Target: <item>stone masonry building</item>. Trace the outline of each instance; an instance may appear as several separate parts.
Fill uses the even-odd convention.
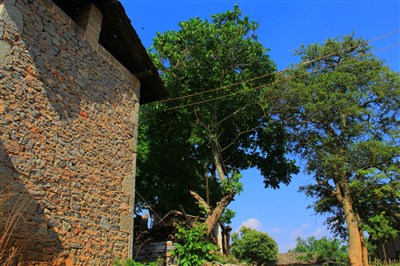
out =
[[[0,260],[6,258],[9,251],[16,250],[15,258],[25,265],[110,265],[118,258],[125,258],[132,255],[135,170],[136,146],[139,104],[166,98],[167,94],[158,73],[126,15],[123,6],[116,0],[53,0],[0,0]]]

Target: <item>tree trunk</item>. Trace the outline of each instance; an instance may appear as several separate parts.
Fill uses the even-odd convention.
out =
[[[363,266],[369,266],[369,261],[368,248],[365,242],[365,245],[363,242],[362,250],[363,262]]]
[[[208,215],[211,211],[209,204],[206,202],[205,202],[203,198],[195,192],[193,191],[189,191],[189,192],[191,195],[196,201],[200,208],[203,208],[206,212]]]
[[[367,240],[365,238],[361,229],[359,229],[361,242],[362,244],[362,254],[363,266],[369,266],[369,256],[368,251]],[[357,214],[358,219],[360,219],[358,215]]]
[[[207,236],[211,236],[210,235],[213,229],[219,220],[227,206],[232,202],[236,193],[231,193],[226,195],[217,203],[216,207],[212,210],[211,210],[210,206],[206,203],[202,197],[195,192],[193,191],[189,191],[192,196],[197,202],[197,204],[203,206],[203,207],[207,212],[207,217],[205,222],[207,230]]]
[[[356,217],[354,213],[353,207],[350,199],[346,195],[342,201],[343,211],[344,209],[345,218],[348,230],[349,240],[349,244],[348,251],[349,261],[351,266],[363,266],[362,253],[362,246],[361,242],[360,233]]]
[[[220,181],[224,181],[226,178],[220,159],[220,156],[218,150],[218,144],[214,141],[212,141],[211,144],[213,158],[215,167],[216,167],[218,175],[220,179]]]
[[[213,229],[222,215],[224,211],[229,204],[234,199],[235,193],[230,193],[226,195],[217,203],[217,204],[215,208],[211,211],[207,217],[205,222],[207,231],[207,234],[209,237]]]
[[[347,183],[339,181],[344,179],[338,177],[334,179],[336,190],[334,193],[337,199],[341,205],[343,209],[345,216],[346,225],[347,225],[349,239],[348,254],[350,266],[363,266],[362,253],[362,244],[360,235],[359,224],[357,220],[357,216],[354,211],[351,198],[348,191],[348,188],[346,187]]]
[[[384,242],[382,242],[378,245],[381,245],[383,256],[383,263],[386,264],[387,264],[387,253],[386,246]]]
[[[225,255],[229,255],[229,242],[231,238],[231,236],[232,226],[231,228],[228,224],[227,226],[223,225],[222,226],[222,235],[223,251]]]
[[[230,226],[224,226],[223,234],[224,244],[224,254],[229,255],[230,253],[230,237],[232,229],[232,227]]]
[[[357,218],[359,228],[360,236],[362,247],[362,252],[363,266],[369,266],[369,258],[368,249],[368,245],[367,241],[364,236],[363,233],[364,232],[362,224],[361,219],[358,213],[357,214],[356,216]]]

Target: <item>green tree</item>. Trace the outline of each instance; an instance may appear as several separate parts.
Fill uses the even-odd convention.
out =
[[[223,224],[227,225],[231,224],[232,221],[231,220],[235,217],[236,213],[236,212],[228,208],[226,208],[220,219],[220,220]]]
[[[207,234],[209,234],[227,206],[242,189],[240,172],[244,169],[257,167],[265,178],[265,187],[278,188],[281,182],[286,184],[290,183],[291,173],[298,172],[293,162],[285,158],[287,148],[284,127],[270,116],[268,106],[260,105],[258,101],[262,91],[250,89],[273,80],[274,65],[254,33],[258,25],[247,17],[242,17],[239,9],[236,5],[233,10],[221,14],[213,15],[211,21],[195,18],[179,23],[180,31],[168,31],[155,37],[152,52],[152,56],[171,95],[172,101],[147,106],[142,109],[138,155],[138,190],[156,211],[166,212],[165,206],[175,208],[180,204],[186,209],[193,209],[193,201],[189,200],[190,194],[206,213]]]
[[[372,178],[363,182],[357,181],[352,183],[352,197],[354,200],[354,207],[357,213],[357,219],[360,230],[363,247],[363,259],[367,259],[369,252],[377,252],[373,249],[376,243],[384,243],[394,238],[399,234],[400,222],[399,218],[400,210],[399,200],[400,196],[400,182],[392,179],[388,183],[386,179]],[[324,201],[316,202],[313,206],[316,212],[320,214],[327,215],[327,223],[332,232],[343,239],[348,239],[347,230],[345,222],[343,210],[334,197],[328,198],[327,196]],[[368,233],[368,238],[364,239],[363,231]],[[365,261],[363,265],[368,265]]]
[[[309,262],[317,263],[334,265],[343,264],[348,264],[347,251],[345,246],[341,245],[340,241],[335,239],[331,240],[326,237],[319,239],[314,238],[316,237],[310,237],[306,239],[299,238],[295,239],[297,243],[295,249],[291,251],[299,254],[299,259]]]
[[[362,249],[363,231],[362,224],[370,217],[361,211],[360,207],[373,202],[377,198],[375,194],[360,191],[367,184],[373,185],[372,190],[379,184],[390,190],[392,182],[399,182],[400,134],[399,128],[400,102],[400,89],[399,74],[392,71],[371,52],[371,47],[363,40],[350,35],[341,38],[329,39],[324,43],[303,46],[297,52],[303,64],[295,69],[288,71],[284,77],[287,81],[280,87],[281,99],[278,112],[281,113],[292,133],[296,151],[307,161],[307,171],[314,176],[315,182],[302,188],[306,195],[316,198],[314,209],[320,213],[333,213],[333,219],[327,221],[333,224],[336,219],[345,224],[349,243],[348,254],[351,265],[362,265]],[[387,200],[384,194],[380,193],[379,198]],[[399,199],[397,194],[395,201],[398,205]],[[363,200],[365,204],[356,205]],[[368,262],[364,255],[364,263]]]
[[[231,252],[237,259],[248,262],[256,263],[257,265],[261,265],[265,263],[272,263],[276,261],[278,253],[278,248],[276,242],[267,234],[250,228],[242,227],[239,231],[239,233],[235,233],[231,236],[233,241],[231,247]]]
[[[188,266],[203,265],[204,262],[211,261],[217,259],[218,249],[216,245],[212,243],[205,237],[206,229],[205,224],[195,224],[197,225],[188,228],[184,226],[178,226],[178,230],[175,235],[177,242],[175,249],[172,254],[172,255],[177,257],[178,264],[184,266]]]

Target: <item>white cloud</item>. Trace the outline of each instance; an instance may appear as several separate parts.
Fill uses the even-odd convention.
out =
[[[301,228],[303,229],[311,227],[310,226],[310,224],[302,224]]]
[[[323,229],[320,227],[318,227],[314,233],[311,235],[317,238],[321,236],[322,236],[323,232]]]
[[[315,228],[310,224],[305,223],[300,225],[296,228],[285,235],[286,237],[285,241],[280,241],[283,243],[278,243],[280,253],[281,252],[288,252],[288,250],[291,250],[295,248],[297,244],[295,240],[299,237],[303,238],[304,239],[308,238],[309,236],[313,236],[317,238],[317,239],[325,235],[326,235],[326,231],[323,227],[319,227]]]
[[[298,237],[304,237],[304,235],[305,235],[308,228],[310,228],[310,224],[302,224],[299,228],[295,229],[291,234],[292,239],[296,239]]]
[[[251,218],[246,221],[241,223],[240,227],[246,227],[254,229],[259,230],[261,229],[262,225],[260,221],[254,218]]]

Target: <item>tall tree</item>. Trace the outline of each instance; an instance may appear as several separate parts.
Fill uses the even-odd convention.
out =
[[[399,235],[400,221],[400,182],[397,180],[387,180],[378,176],[377,178],[360,179],[352,184],[352,197],[357,215],[358,224],[360,229],[363,253],[364,266],[368,264],[368,250],[376,244],[381,244],[391,240]],[[329,197],[330,193],[326,188],[320,187],[318,188],[314,187],[314,190],[319,190],[319,193],[326,193],[325,199],[320,201],[315,202],[312,206],[317,213],[327,216],[326,223],[334,234],[347,241],[348,237],[344,213],[338,201],[333,197]],[[300,190],[305,192],[309,196],[313,197],[313,193],[309,193],[311,186],[303,186]],[[368,233],[368,239],[364,239],[364,232]]]
[[[329,39],[324,43],[303,46],[296,52],[301,58],[302,64],[295,69],[288,71],[280,88],[282,99],[278,110],[287,122],[295,142],[295,149],[307,162],[307,171],[315,177],[315,184],[303,187],[303,191],[316,199],[315,208],[317,212],[336,212],[335,218],[345,222],[349,243],[349,258],[351,265],[362,265],[362,218],[364,214],[357,208],[359,201],[372,202],[376,199],[375,195],[358,192],[365,184],[384,185],[388,188],[390,183],[399,181],[400,135],[399,127],[400,109],[400,89],[399,74],[392,71],[371,52],[371,48],[365,40],[349,35],[341,38]],[[399,204],[398,197],[393,204]]]
[[[192,202],[187,199],[191,193],[197,203],[204,207],[206,214],[207,233],[210,232],[228,205],[241,190],[240,171],[252,167],[257,167],[265,178],[265,186],[275,188],[282,182],[286,184],[290,182],[290,174],[298,171],[292,161],[286,159],[286,140],[283,126],[270,117],[268,107],[257,102],[262,91],[251,89],[273,80],[273,73],[275,66],[254,33],[258,25],[247,17],[242,17],[240,10],[236,5],[233,10],[221,14],[213,15],[211,21],[195,18],[179,23],[180,29],[159,34],[155,37],[152,52],[152,56],[173,99],[180,99],[151,106],[144,107],[141,114],[138,167],[138,190],[142,193],[147,186],[147,196],[153,199],[155,209],[163,209],[162,205],[182,205],[187,209]]]

